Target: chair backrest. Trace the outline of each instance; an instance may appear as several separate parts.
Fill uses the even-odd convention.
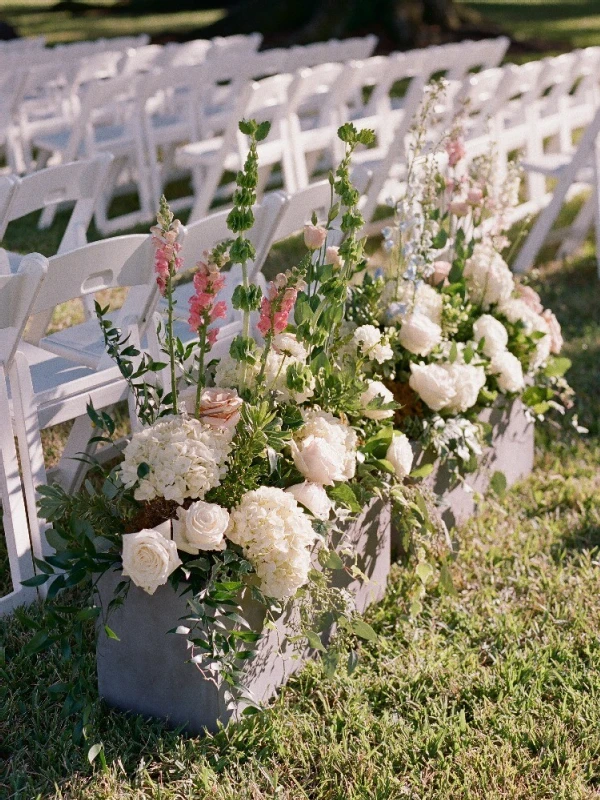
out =
[[[32,314],[48,312],[64,302],[82,297],[93,295],[102,290],[120,287],[147,287],[153,283],[154,253],[151,238],[148,234],[132,234],[91,243],[70,252],[54,256],[48,259],[48,273],[33,304]],[[137,308],[136,314],[141,320],[145,315],[145,309]]]
[[[318,113],[329,109],[333,112],[337,104],[337,100],[331,98],[332,88],[337,87],[339,78],[344,68],[341,64],[331,63],[326,63],[315,67],[302,69],[297,72],[290,84],[287,102],[287,115],[297,115],[304,110]]]
[[[34,253],[23,257],[17,273],[10,275],[0,275],[0,362],[7,370],[10,365],[17,349],[47,269],[47,259],[39,254]],[[4,420],[3,424],[8,425],[10,421]]]
[[[15,183],[6,212],[4,227],[0,216],[0,240],[4,234],[8,223],[40,209],[62,202],[74,202],[75,206],[57,252],[60,253],[85,245],[87,231],[93,214],[96,201],[103,187],[112,159],[110,154],[103,152],[92,159],[68,163],[47,168],[26,176]]]
[[[161,66],[161,60],[164,48],[160,45],[156,44],[150,44],[139,48],[130,48],[123,54],[119,66],[119,74],[129,75],[148,72],[153,69]]]
[[[476,69],[483,69],[495,67],[501,62],[510,42],[507,37],[497,37],[499,38],[477,41],[466,41],[439,46],[435,48],[435,59],[439,64],[435,71],[445,71],[447,80],[461,80],[470,72]]]
[[[170,43],[164,46],[158,65],[163,68],[172,67],[192,66],[203,62],[212,48],[212,42],[203,38],[183,43]]]

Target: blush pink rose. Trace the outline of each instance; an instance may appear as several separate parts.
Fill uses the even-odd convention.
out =
[[[543,306],[539,294],[529,286],[518,284],[516,288],[519,296],[528,307],[537,314],[541,314],[543,310]]]
[[[453,200],[448,205],[448,210],[453,214],[459,217],[466,216],[469,212],[469,203],[465,200]]]
[[[548,325],[551,344],[551,353],[557,355],[561,352],[563,344],[563,339],[560,324],[554,314],[550,309],[545,309],[541,315]]]
[[[215,387],[203,389],[201,396],[199,420],[203,423],[215,427],[232,428],[236,426],[240,417],[240,413],[243,402],[235,389],[226,389]]]
[[[310,224],[306,224],[304,227],[304,241],[307,248],[311,250],[316,250],[322,247],[326,240],[327,236],[327,230],[321,226]]]
[[[434,270],[433,274],[429,278],[429,283],[435,286],[443,282],[447,281],[452,266],[450,262],[444,260],[434,261],[432,266]]]
[[[477,187],[473,187],[468,190],[467,195],[467,199],[468,203],[475,206],[480,205],[483,199],[483,192],[481,188]]]

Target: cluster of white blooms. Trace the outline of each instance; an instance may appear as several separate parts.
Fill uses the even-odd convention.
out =
[[[368,358],[376,361],[381,364],[389,360],[393,357],[393,350],[378,328],[373,325],[366,324],[355,329],[353,336],[353,342],[362,354]]]
[[[433,411],[445,410],[460,413],[475,405],[480,391],[486,383],[484,367],[455,362],[440,364],[410,364],[411,376],[409,380],[409,385]]]
[[[296,433],[290,445],[293,459],[298,470],[308,481],[324,485],[332,485],[336,481],[347,481],[354,476],[356,468],[356,455],[357,437],[355,431],[328,412],[324,412],[317,409],[309,409],[303,413],[305,423]]]
[[[121,479],[126,487],[137,485],[134,494],[137,501],[151,501],[158,496],[182,504],[186,498],[201,499],[208,490],[218,485],[226,472],[226,461],[230,451],[232,434],[232,429],[211,427],[196,420],[181,416],[170,416],[162,419],[150,427],[134,433],[124,452],[124,458],[121,468]]]
[[[442,341],[442,330],[439,324],[434,323],[430,318],[419,312],[413,312],[410,316],[406,317],[402,324],[398,338],[402,346],[411,353],[422,356],[427,356]]]
[[[530,365],[530,370],[535,371],[546,362],[551,353],[552,345],[551,331],[547,320],[531,308],[527,303],[520,299],[510,298],[499,306],[498,311],[512,323],[520,322],[524,325],[525,331],[529,334],[536,332],[545,334],[537,340],[535,354]]]
[[[431,444],[438,455],[444,457],[454,453],[461,460],[466,463],[470,460],[473,455],[478,456],[482,455],[481,430],[479,425],[468,420],[463,417],[444,418],[436,416],[428,423],[424,423],[425,427],[429,429],[429,437]]]
[[[475,246],[471,257],[465,263],[464,274],[472,300],[488,309],[491,305],[501,303],[509,299],[514,289],[514,280],[509,267],[490,242],[478,242]]]
[[[372,380],[368,382],[367,389],[361,394],[361,403],[363,407],[365,417],[375,420],[382,420],[394,416],[394,409],[378,408],[368,408],[369,403],[379,397],[382,404],[388,404],[394,402],[394,397],[392,393],[381,381]]]
[[[316,536],[309,518],[299,505],[293,495],[279,488],[262,486],[245,494],[238,505],[231,512],[227,537],[236,544],[242,547],[244,555],[252,564],[261,583],[260,589],[266,596],[284,600],[294,596],[299,588],[307,582],[310,568],[310,547],[314,544]]]

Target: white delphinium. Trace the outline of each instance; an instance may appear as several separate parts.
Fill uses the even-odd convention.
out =
[[[394,402],[394,397],[392,393],[381,381],[372,380],[368,382],[367,389],[361,394],[361,402],[364,412],[365,417],[375,420],[382,420],[394,416],[394,409],[376,408],[368,408],[369,403],[379,397],[383,404],[388,404]]]
[[[491,315],[485,314],[476,320],[473,326],[473,333],[475,341],[479,341],[484,338],[483,351],[490,358],[505,350],[508,342],[508,333],[504,325],[497,319]]]
[[[520,391],[524,388],[525,384],[522,366],[518,358],[507,350],[495,354],[492,358],[489,369],[490,373],[496,375],[499,388],[503,392],[516,392]]]
[[[183,504],[185,498],[202,499],[208,490],[217,486],[226,473],[226,462],[231,447],[232,429],[211,427],[196,420],[181,416],[165,417],[150,427],[134,433],[124,452],[124,458],[121,468],[121,478],[126,488],[138,484],[133,496],[139,501],[150,501],[159,496]]]
[[[514,279],[507,264],[500,255],[489,242],[479,242],[475,245],[472,255],[466,262],[464,270],[464,276],[467,282],[471,299],[485,308],[504,302],[509,299],[514,289]]]
[[[238,505],[231,512],[227,538],[242,547],[244,555],[252,564],[261,583],[260,588],[266,596],[281,600],[285,600],[294,596],[299,588],[307,583],[311,563],[309,548],[314,544],[316,537],[309,518],[298,503],[292,494],[279,488],[262,486],[245,494]]]
[[[325,485],[331,485],[336,481],[346,481],[354,477],[356,466],[356,453],[357,437],[355,431],[328,412],[321,411],[317,409],[310,409],[303,412],[305,423],[295,434],[290,446],[294,462],[298,470],[308,481]]]
[[[407,280],[401,281],[398,286],[394,280],[389,280],[386,285],[382,298],[382,303],[386,309],[385,318],[387,322],[392,323],[401,322],[403,317],[413,312],[422,314],[436,324],[441,325],[443,305],[443,299],[441,294],[431,286],[421,281],[413,282]]]

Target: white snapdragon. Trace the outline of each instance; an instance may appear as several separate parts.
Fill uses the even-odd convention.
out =
[[[479,341],[484,338],[483,351],[490,358],[505,350],[508,342],[508,333],[504,325],[496,318],[488,314],[484,314],[476,320],[473,326],[473,333],[475,341]]]
[[[181,505],[186,498],[201,499],[208,490],[217,486],[226,472],[226,461],[230,451],[233,429],[215,428],[190,418],[179,416],[165,417],[150,427],[134,433],[124,452],[124,458],[121,468],[121,479],[126,487],[137,485],[134,494],[137,501],[150,501],[157,497],[173,500]],[[137,476],[140,469],[144,477]]]
[[[245,494],[238,505],[231,512],[227,538],[242,547],[244,555],[252,564],[261,583],[261,591],[267,596],[282,600],[293,597],[299,588],[307,582],[311,562],[309,548],[314,544],[316,537],[309,518],[301,508],[292,494],[279,488],[262,486]]]
[[[178,555],[175,542],[165,537],[157,529],[145,529],[138,532],[123,535],[122,549],[122,574],[126,577],[130,577],[133,583],[152,596],[158,587],[165,584],[170,574],[182,563]]]
[[[486,242],[479,242],[475,246],[471,256],[466,262],[464,270],[464,276],[467,282],[471,299],[485,308],[504,302],[510,297],[514,289],[514,279],[507,264],[490,243]]]
[[[354,477],[356,466],[356,451],[357,437],[355,431],[328,412],[311,409],[304,412],[305,423],[296,433],[290,445],[293,459],[298,470],[308,481],[325,485],[331,485],[336,481],[345,481]]]
[[[400,343],[405,349],[414,354],[422,356],[426,356],[441,342],[442,336],[442,332],[441,327],[423,314],[418,312],[414,312],[403,321],[398,338]]]
[[[353,342],[362,354],[368,358],[376,361],[381,364],[393,358],[393,351],[390,345],[382,335],[378,328],[373,325],[362,325],[354,330]]]
[[[365,417],[374,420],[382,420],[394,416],[394,409],[378,408],[368,408],[369,403],[379,397],[383,404],[388,404],[394,402],[394,397],[392,393],[381,381],[372,380],[368,382],[367,389],[361,394],[361,403]]]

